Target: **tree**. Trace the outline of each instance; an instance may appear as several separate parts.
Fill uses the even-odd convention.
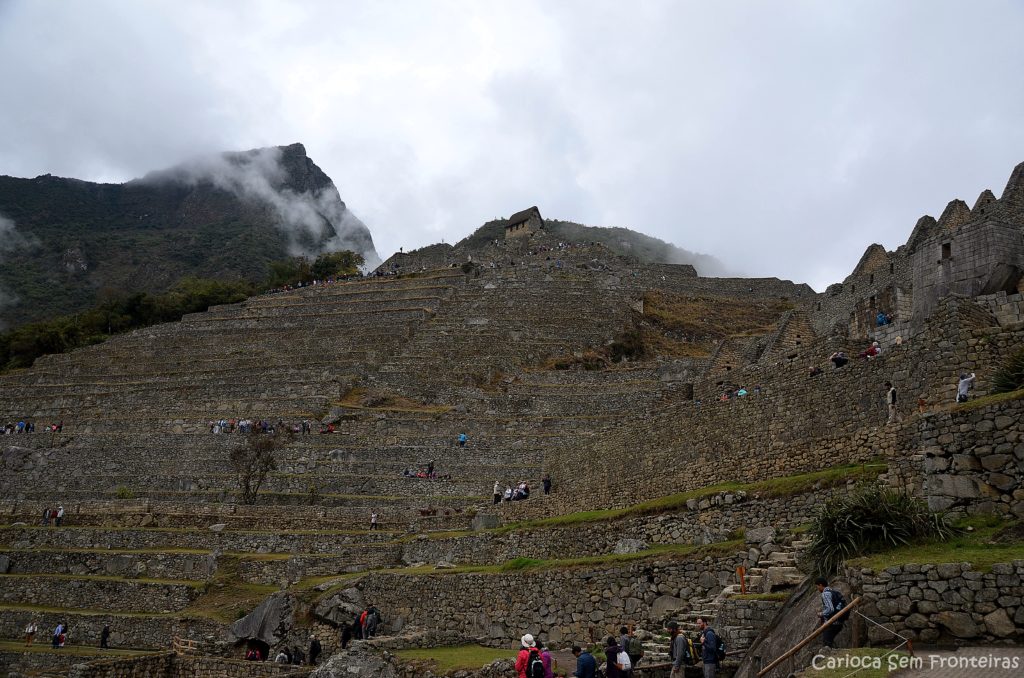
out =
[[[256,503],[259,491],[269,473],[277,470],[276,451],[285,445],[283,435],[278,433],[273,435],[251,434],[246,442],[234,448],[230,454],[230,460],[237,474],[239,490],[244,504],[251,505]]]

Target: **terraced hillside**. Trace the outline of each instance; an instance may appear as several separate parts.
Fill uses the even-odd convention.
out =
[[[930,462],[945,417],[1005,418],[1018,401],[997,402],[960,415],[942,406],[960,368],[978,372],[977,394],[986,392],[990,374],[1019,344],[1023,330],[981,300],[947,299],[917,333],[876,359],[833,370],[825,358],[840,347],[855,355],[860,337],[816,334],[819,296],[789,281],[700,278],[689,266],[645,265],[596,246],[578,246],[551,258],[543,249],[516,252],[511,264],[491,266],[486,251],[467,267],[447,267],[267,295],[126,335],[0,377],[0,418],[35,421],[38,432],[2,438],[0,565],[0,661],[23,670],[63,670],[73,662],[58,650],[23,651],[15,642],[30,619],[48,631],[64,621],[77,658],[92,656],[103,625],[112,627],[112,646],[137,653],[167,649],[175,636],[194,640],[202,653],[238,657],[246,646],[303,646],[315,631],[329,654],[337,649],[339,626],[368,604],[381,608],[388,647],[476,642],[502,647],[529,630],[555,645],[597,641],[624,622],[640,626],[654,658],[665,649],[658,632],[666,620],[712,616],[731,647],[743,653],[805,576],[796,567],[806,526],[820,502],[865,480],[908,484],[966,515],[981,505],[1010,521],[1021,514],[1015,428],[975,426],[1011,451],[970,469],[970,481],[936,480]],[[270,433],[240,433],[238,420],[266,421],[276,432],[275,462],[252,505],[242,503],[232,451]],[[887,426],[882,396],[888,379],[904,394],[901,422]],[[529,500],[492,504],[492,489],[526,480],[533,489]],[[231,624],[259,607],[289,610],[267,623]],[[61,504],[65,511],[61,526],[42,525],[43,511]],[[955,445],[980,446],[964,418]],[[1003,489],[942,493],[963,483]],[[918,394],[933,408],[927,417],[913,410]],[[550,496],[539,490],[545,473],[554,480]],[[736,580],[739,567],[748,568],[747,590]],[[438,478],[415,477],[431,463]]]

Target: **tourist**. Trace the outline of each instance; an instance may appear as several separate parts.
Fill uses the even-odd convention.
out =
[[[830,587],[826,578],[818,577],[814,582],[821,596],[822,609],[819,615],[819,623],[823,624],[836,614],[843,604],[841,595]],[[822,641],[825,646],[830,648],[834,647],[835,638],[842,631],[843,620],[839,620],[826,627],[822,633]]]
[[[956,402],[961,403],[968,401],[968,393],[976,377],[974,372],[969,375],[962,373],[960,374],[957,389]]]
[[[322,651],[322,647],[320,642],[315,635],[312,635],[309,650],[309,664],[316,667],[318,658]]]
[[[623,626],[620,630],[622,637],[621,641],[623,647],[629,656],[632,667],[629,673],[631,675],[636,669],[644,654],[644,650],[643,645],[636,636],[634,631]]]
[[[64,515],[64,509],[62,505],[59,505],[57,511],[55,515],[55,525],[58,527],[61,527]]]
[[[512,500],[513,496],[513,492],[510,486],[506,486],[505,490],[503,494],[503,500],[507,502]]]
[[[109,649],[109,639],[111,631],[109,625],[105,624],[101,632],[100,643],[100,649]]]
[[[883,312],[879,311],[876,317],[876,326],[880,327],[889,324],[889,320],[887,315]]]
[[[366,634],[367,638],[373,638],[376,634],[378,626],[380,622],[380,616],[376,607],[371,605],[366,620]]]
[[[340,645],[343,650],[347,649],[347,644],[351,641],[353,636],[353,632],[352,625],[348,623],[344,623],[342,627],[340,638]]]
[[[552,482],[549,473],[544,473],[542,477],[542,481],[543,489],[545,495],[549,495],[551,490]]]
[[[544,671],[544,678],[554,678],[553,673],[553,659],[549,649],[541,641],[537,640],[536,644],[541,656],[542,664]]]
[[[360,615],[359,620],[359,624],[361,636],[362,639],[368,639],[369,637],[367,631],[367,621],[369,614],[369,609],[367,606]]]
[[[809,368],[809,377],[814,377],[819,375],[823,373],[823,369],[818,366],[813,366]]]
[[[34,640],[34,636],[36,635],[38,628],[34,620],[30,620],[25,629],[25,646],[32,646]]]
[[[717,634],[708,626],[707,621],[704,617],[698,617],[696,621],[700,634],[701,653],[703,664],[703,672],[704,678],[715,678],[718,669],[719,659],[718,653],[719,641]]]
[[[671,678],[682,678],[684,675],[684,666],[692,662],[692,657],[689,653],[685,637],[679,631],[679,626],[677,622],[671,621],[667,626],[670,632],[670,642],[669,655],[672,663]]]
[[[848,357],[844,351],[837,351],[832,354],[829,359],[833,364],[836,369],[840,368],[846,365],[849,361]]]
[[[377,530],[378,526],[378,514],[375,512],[371,512],[370,519],[370,530],[373,531]]]
[[[596,672],[596,661],[589,651],[581,649],[577,644],[571,647],[571,652],[577,659],[576,671],[572,675],[576,678],[595,678]]]
[[[886,396],[886,400],[888,411],[888,416],[887,423],[890,424],[901,421],[901,417],[897,408],[897,390],[892,384],[892,383],[888,381],[884,383],[887,390]]]
[[[361,613],[355,616],[352,627],[352,632],[355,639],[363,639],[362,626],[362,617]]]
[[[628,675],[625,671],[628,671],[631,667],[628,656],[625,652],[619,645],[614,636],[607,636],[605,648],[606,666],[605,672],[606,678],[623,678]]]
[[[521,637],[521,647],[517,655],[515,663],[515,668],[518,673],[518,678],[533,678],[534,672],[531,665],[536,661],[541,667],[541,671],[543,671],[543,661],[537,648],[534,638],[531,634],[526,634]]]
[[[292,650],[292,665],[300,665],[304,664],[305,660],[305,654],[302,650],[300,646],[296,645]]]
[[[468,439],[466,434],[463,432],[458,435],[458,445],[461,447],[465,447]]]
[[[61,621],[56,627],[53,634],[52,641],[52,647],[55,649],[61,646],[63,640],[65,627]]]
[[[51,520],[52,510],[48,507],[44,509],[43,516],[43,526],[50,526]]]
[[[279,652],[275,658],[274,662],[281,664],[291,664],[291,658],[288,653],[287,647],[283,647]]]
[[[882,354],[881,348],[879,342],[875,341],[866,349],[858,354],[858,358],[871,360]]]
[[[499,504],[502,498],[502,492],[499,481],[496,481],[493,488],[493,504],[495,505]]]
[[[426,473],[428,478],[432,478],[434,475],[434,471],[435,465],[433,459],[428,464]]]

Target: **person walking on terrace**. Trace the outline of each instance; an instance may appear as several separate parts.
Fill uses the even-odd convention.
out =
[[[521,637],[521,647],[519,651],[514,665],[518,674],[518,678],[540,678],[543,674],[543,661],[533,636],[530,634],[526,634]]]
[[[502,492],[499,481],[496,481],[493,488],[493,504],[496,505],[500,503],[502,498]]]
[[[62,505],[59,505],[55,517],[55,524],[57,527],[61,527],[64,516],[64,509]]]
[[[100,643],[100,649],[109,649],[109,639],[111,631],[109,625],[105,624],[101,632]]]
[[[956,399],[957,404],[958,403],[968,402],[968,392],[972,386],[976,377],[974,372],[970,374],[962,373],[959,376]]]
[[[25,629],[25,645],[30,647],[33,644],[35,635],[36,635],[38,628],[34,620],[30,620],[28,624]]]
[[[888,416],[887,423],[890,424],[900,422],[901,418],[897,408],[897,391],[891,382],[886,381],[885,384],[887,390],[886,397],[886,401],[888,409]]]
[[[458,435],[458,445],[461,447],[465,447],[468,440],[467,434],[463,432]]]
[[[819,616],[819,624],[824,624],[845,606],[845,601],[841,593],[830,587],[826,578],[820,577],[814,582],[821,596],[822,610]],[[843,620],[839,620],[826,628],[822,634],[822,642],[827,647],[832,648],[836,637],[841,631],[843,627]]]
[[[549,495],[551,490],[552,482],[549,474],[544,472],[542,479],[543,491],[545,495]]]
[[[378,529],[378,514],[375,512],[371,512],[370,521],[370,530],[374,531]]]

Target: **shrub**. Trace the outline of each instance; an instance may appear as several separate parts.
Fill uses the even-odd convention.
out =
[[[642,334],[638,328],[632,328],[624,333],[607,346],[610,357],[613,362],[620,362],[624,359],[628,359],[633,360],[641,358],[645,355],[645,348]]]
[[[1010,356],[1001,368],[995,372],[992,378],[992,389],[993,393],[1005,393],[1015,391],[1024,388],[1024,348],[1017,350],[1012,356]]]
[[[134,498],[134,493],[131,489],[123,485],[116,488],[116,495],[117,499],[124,500],[129,500]]]
[[[500,566],[500,570],[505,572],[523,570],[533,568],[541,565],[543,561],[537,559],[525,557],[521,557],[507,561]]]
[[[845,560],[928,538],[948,539],[956,531],[947,523],[945,514],[930,511],[923,501],[901,491],[872,483],[862,485],[847,495],[835,497],[826,502],[815,519],[811,529],[812,537],[807,556],[816,573],[827,575],[835,573]]]
[[[238,486],[243,504],[251,505],[256,503],[259,491],[267,476],[277,468],[276,451],[286,444],[281,433],[272,435],[260,434],[250,434],[247,441],[230,451],[230,461],[237,475]]]

